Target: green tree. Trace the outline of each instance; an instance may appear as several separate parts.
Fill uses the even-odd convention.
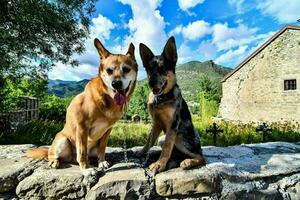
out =
[[[6,82],[6,86],[4,90],[4,92],[6,95],[2,103],[6,106],[2,108],[2,111],[8,111],[18,109],[21,104],[20,99],[17,97],[24,96],[32,96],[41,98],[45,97],[46,93],[46,89],[47,81],[43,79],[34,79],[36,80],[28,79],[21,79],[20,83],[15,83],[9,79],[7,79]]]
[[[129,104],[127,112],[125,116],[126,119],[131,119],[132,116],[136,114],[140,116],[142,120],[147,121],[149,120],[149,114],[147,108],[147,104],[149,92],[149,88],[147,82],[143,82],[138,84],[137,85],[134,92]]]
[[[205,75],[202,75],[199,82],[200,86],[200,91],[205,93],[206,98],[209,100],[214,100],[219,103],[221,99],[221,84],[218,79],[213,79]]]
[[[67,108],[73,99],[74,98],[73,96],[62,98],[52,95],[51,96],[47,96],[41,103],[40,110],[40,118],[44,120],[50,120],[61,121],[65,121],[66,113]]]
[[[202,75],[200,79],[200,107],[200,116],[203,123],[209,123],[210,119],[213,117],[217,115],[218,111],[219,104],[221,99],[221,86],[218,80],[216,79],[212,79],[205,75]]]
[[[208,96],[206,92],[202,91],[201,93],[200,91],[200,116],[203,123],[208,123],[212,117],[216,116],[218,112],[219,103],[212,99],[208,99]]]
[[[6,107],[3,104],[7,95],[8,90],[3,90],[10,82],[17,83],[23,78],[41,80],[39,83],[43,83],[43,80],[47,80],[47,73],[52,66],[56,62],[68,63],[74,65],[79,63],[72,58],[73,53],[82,53],[84,50],[84,41],[89,33],[89,19],[94,9],[94,0],[29,0],[31,1],[17,0],[12,1],[6,0],[0,0],[0,78],[0,94],[3,98],[0,99],[0,108]]]

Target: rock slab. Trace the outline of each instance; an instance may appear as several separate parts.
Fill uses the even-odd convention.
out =
[[[77,164],[64,164],[61,169],[48,169],[46,160],[33,160],[25,157],[26,149],[34,147],[33,145],[0,145],[0,199],[86,199],[90,200],[97,199],[123,199],[132,200],[137,199],[141,200],[150,199],[276,199],[300,200],[300,143],[271,142],[271,143],[254,144],[225,147],[203,147],[203,152],[208,162],[206,166],[189,170],[184,170],[176,168],[154,175],[148,170],[147,166],[158,158],[160,151],[160,147],[153,147],[148,156],[138,158],[134,156],[140,147],[125,150],[121,148],[108,148],[106,156],[112,167],[104,171],[95,167],[80,171]]]

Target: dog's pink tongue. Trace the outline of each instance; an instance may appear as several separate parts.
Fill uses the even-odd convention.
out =
[[[114,97],[114,100],[117,105],[122,105],[126,103],[126,95],[122,92],[117,92]]]

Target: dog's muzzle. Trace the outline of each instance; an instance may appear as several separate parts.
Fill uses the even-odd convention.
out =
[[[129,90],[131,83],[131,81],[130,81],[127,88],[125,89],[115,89],[114,91],[115,93],[114,98],[114,102],[118,105],[122,105],[126,103],[127,99],[127,95],[126,95]]]

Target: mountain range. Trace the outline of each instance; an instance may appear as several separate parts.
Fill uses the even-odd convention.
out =
[[[178,83],[181,89],[186,100],[190,102],[198,102],[198,95],[200,90],[199,85],[199,80],[201,76],[205,75],[216,81],[220,81],[220,79],[233,69],[219,65],[215,64],[212,60],[209,60],[204,62],[197,61],[193,61],[182,64],[176,67],[176,74]],[[57,96],[62,97],[73,96],[79,93],[84,90],[85,85],[87,84],[89,80],[85,79],[80,81],[73,81],[53,80],[49,80],[48,85],[48,94]]]

